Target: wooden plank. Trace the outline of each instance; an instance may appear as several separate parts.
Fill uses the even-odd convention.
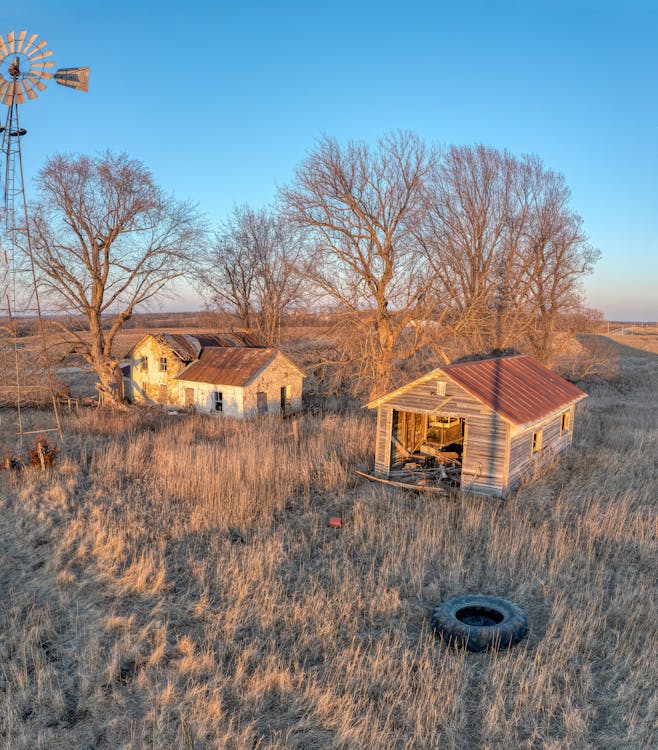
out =
[[[422,493],[431,494],[436,494],[446,496],[448,495],[448,491],[442,488],[438,487],[418,485],[392,480],[362,472],[358,470],[352,470],[357,475],[363,477],[371,481],[378,482],[386,485]]]

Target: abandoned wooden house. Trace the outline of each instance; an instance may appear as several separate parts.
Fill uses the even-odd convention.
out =
[[[172,334],[168,333],[148,334],[133,347],[127,356],[130,363],[130,376],[124,382],[124,393],[131,401],[158,403],[181,407],[193,408],[200,412],[241,418],[272,413],[291,413],[301,408],[303,372],[279,350],[259,345],[258,341],[248,334],[231,332],[218,334]]]
[[[505,496],[516,487],[524,476],[545,465],[571,445],[575,405],[587,395],[529,356],[513,356],[443,366],[371,402],[366,406],[378,409],[375,457],[375,477],[420,485],[434,482],[438,488],[458,487],[462,490],[497,496]]]

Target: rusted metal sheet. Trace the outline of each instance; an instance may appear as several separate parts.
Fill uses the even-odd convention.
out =
[[[256,335],[241,331],[239,332],[224,332],[216,334],[194,334],[194,337],[199,343],[202,348],[211,347],[237,347],[260,348],[265,348],[260,340]]]
[[[532,423],[558,410],[586,397],[585,393],[544,366],[536,360],[527,356],[506,357],[444,366],[442,370],[452,379],[496,412],[515,425]]]
[[[276,356],[277,350],[270,348],[248,348],[243,346],[223,347],[216,346],[203,349],[198,360],[190,364],[176,376],[178,380],[224,385],[245,386],[264,367]]]

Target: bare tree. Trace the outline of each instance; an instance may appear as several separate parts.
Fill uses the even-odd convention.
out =
[[[524,234],[526,263],[524,276],[525,302],[528,315],[528,339],[533,355],[547,364],[551,359],[557,322],[583,309],[582,278],[592,271],[601,253],[588,243],[582,227],[582,218],[569,207],[570,193],[563,176],[545,168],[538,158],[532,157],[525,160],[524,168],[530,188],[528,194],[530,198]]]
[[[292,226],[269,210],[255,210],[247,206],[235,207],[232,214],[220,229],[199,273],[202,286],[210,292],[214,305],[236,317],[242,327],[256,330],[268,345],[279,345],[284,315],[302,299],[304,290],[303,279],[299,269],[302,245]]]
[[[582,277],[591,271],[599,253],[586,243],[581,220],[569,207],[570,194],[563,177],[549,170],[535,157],[516,158],[507,153],[482,146],[449,148],[435,174],[429,194],[429,213],[419,238],[437,281],[437,298],[447,301],[450,310],[448,318],[452,333],[461,341],[465,352],[481,351],[513,345],[527,347],[541,360],[548,362],[558,318],[580,309],[580,286]]]
[[[116,403],[120,396],[121,374],[113,348],[116,335],[138,305],[151,300],[185,272],[189,258],[202,237],[203,229],[193,208],[164,194],[143,164],[124,155],[107,152],[99,157],[56,155],[45,164],[37,178],[38,199],[32,210],[31,233],[34,261],[39,273],[39,281],[50,302],[74,314],[83,316],[89,328],[89,336],[67,327],[67,333],[77,341],[79,352],[98,375],[100,396],[105,403]]]
[[[506,327],[503,319],[513,307],[510,303],[510,295],[515,286],[509,280],[515,266],[519,219],[515,212],[513,187],[515,160],[509,154],[482,146],[454,147],[448,149],[434,175],[429,200],[429,213],[421,239],[438,285],[438,297],[450,307],[449,317],[451,330],[462,342],[466,351],[482,351],[493,346],[502,347],[507,343],[503,333]]]
[[[286,216],[304,231],[310,250],[305,269],[306,276],[320,293],[338,305],[344,317],[342,347],[354,358],[357,371],[368,378],[371,397],[388,390],[395,358],[408,356],[420,347],[422,327],[411,327],[412,321],[426,318],[424,311],[430,306],[432,281],[426,260],[414,238],[426,212],[425,192],[427,180],[436,163],[436,155],[413,133],[393,133],[380,139],[375,148],[353,142],[343,147],[330,137],[324,137],[297,170],[293,184],[282,192]]]

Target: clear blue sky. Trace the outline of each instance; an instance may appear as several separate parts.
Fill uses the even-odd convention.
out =
[[[33,175],[49,155],[61,150],[95,154],[109,147],[143,160],[163,187],[182,198],[195,200],[213,223],[223,218],[235,203],[269,204],[319,135],[372,140],[388,129],[411,129],[436,145],[481,143],[518,153],[537,153],[548,166],[563,173],[572,190],[572,206],[583,216],[587,233],[604,256],[587,285],[590,303],[611,318],[650,320],[658,319],[658,0],[518,0],[482,2],[429,0],[239,1],[105,0],[20,0],[0,6],[0,31],[28,29],[49,41],[57,67],[91,65],[90,93],[86,95],[51,84],[39,99],[22,107],[22,123],[30,131],[23,144],[26,173]]]

